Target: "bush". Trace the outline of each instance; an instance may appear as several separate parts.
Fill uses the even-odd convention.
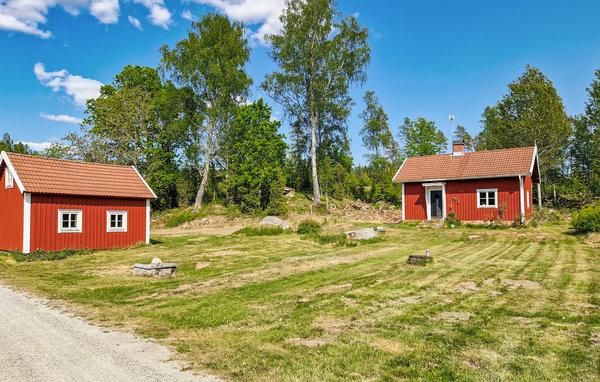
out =
[[[453,228],[461,226],[462,222],[461,220],[457,218],[455,213],[454,212],[450,212],[445,220],[446,226],[449,228]]]
[[[199,213],[195,213],[188,211],[183,211],[169,217],[165,223],[165,226],[171,228],[176,227],[184,223],[192,221],[198,218],[200,215]]]
[[[579,211],[573,213],[573,219],[571,224],[577,233],[600,232],[600,205],[587,205]]]
[[[307,219],[300,222],[297,232],[300,234],[307,234],[318,233],[321,231],[321,227],[320,223],[314,220]]]
[[[243,234],[247,236],[274,236],[283,234],[286,231],[282,227],[278,226],[270,226],[266,225],[264,226],[251,226],[245,227],[233,233],[236,234]]]
[[[330,244],[334,244],[334,246],[339,247],[353,247],[357,246],[357,243],[347,238],[346,234],[328,234],[330,235],[324,234],[312,233],[304,236],[303,235],[303,239],[312,241],[322,245]]]
[[[32,252],[28,254],[24,254],[20,252],[11,252],[11,256],[13,257],[15,261],[20,262],[48,261],[60,260],[77,255],[88,255],[93,252],[90,250],[78,250],[68,249],[70,250],[54,251],[46,252],[41,250],[37,250]]]

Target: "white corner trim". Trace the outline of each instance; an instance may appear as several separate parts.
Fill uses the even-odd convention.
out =
[[[404,221],[406,220],[405,215],[405,185],[406,184],[402,183],[402,221]]]
[[[147,183],[141,175],[135,166],[131,166],[145,185],[150,191],[154,197],[155,198],[157,198],[156,194],[154,192]]]
[[[13,179],[17,184],[19,190],[22,194],[26,192],[26,191],[19,177],[12,164],[8,155],[4,150],[0,155],[0,164],[3,162],[7,164],[7,166],[11,172]]]
[[[523,222],[525,218],[525,212],[524,193],[524,184],[523,177],[519,175],[519,182],[520,190],[519,188],[520,206],[521,222]]]
[[[24,193],[24,204],[23,227],[23,240],[22,253],[29,254],[31,250],[31,193]]]
[[[399,173],[406,162],[408,158],[405,158],[405,159],[402,164],[398,170],[395,174],[393,178],[392,177],[392,182],[398,183],[395,179]]]
[[[150,200],[146,200],[146,236],[145,240],[146,244],[150,244],[150,231],[151,211],[151,207]]]

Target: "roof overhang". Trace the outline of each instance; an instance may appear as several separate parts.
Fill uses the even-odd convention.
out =
[[[530,176],[531,173],[524,174],[507,174],[503,175],[483,176],[469,177],[449,178],[429,179],[393,180],[393,182],[398,183],[408,183],[431,182],[451,181],[464,180],[479,179],[502,178],[506,178],[524,176]]]
[[[151,192],[154,197],[154,199],[157,199],[157,197],[153,190],[150,187],[145,180],[141,175],[135,166],[132,166],[132,167],[136,173],[148,189]]]
[[[19,190],[22,194],[26,192],[25,188],[18,175],[18,174],[12,164],[8,155],[4,150],[0,154],[0,164],[5,163],[7,167],[11,172],[12,176],[13,174],[13,179],[16,183]]]

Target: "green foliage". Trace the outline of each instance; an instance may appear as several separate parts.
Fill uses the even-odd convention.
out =
[[[235,232],[234,231],[234,235],[242,234],[246,236],[275,236],[280,235],[287,232],[281,226],[275,226],[261,225],[259,226],[248,226],[241,229]]]
[[[551,82],[539,69],[528,65],[524,74],[508,85],[509,91],[494,107],[487,107],[483,114],[483,128],[482,135],[485,149],[498,149],[529,146],[538,146],[541,176],[550,176],[551,172],[559,168],[562,164],[572,130],[570,120],[566,114],[562,100]]]
[[[411,121],[409,118],[405,118],[404,124],[400,128],[400,136],[404,144],[403,153],[405,157],[410,157],[430,155],[436,155],[442,153],[447,148],[447,140],[442,131],[438,129],[434,121],[429,121],[422,117],[418,117],[415,121]]]
[[[379,99],[373,91],[367,91],[363,98],[366,107],[360,116],[363,120],[363,127],[360,132],[365,147],[370,150],[374,150],[375,154],[370,156],[376,159],[382,156],[391,161],[398,160],[399,153],[398,146],[389,127],[388,117],[380,103]]]
[[[80,250],[66,249],[68,250],[46,252],[41,250],[37,250],[30,253],[26,254],[19,252],[11,252],[10,254],[13,259],[18,262],[52,261],[61,260],[70,257],[78,255],[84,256],[92,253],[92,250]]]
[[[600,205],[590,205],[585,206],[579,211],[574,212],[572,216],[572,220],[571,224],[577,233],[581,234],[591,232],[600,232]]]
[[[314,220],[308,219],[307,219],[300,222],[297,231],[300,234],[313,234],[318,233],[320,232],[322,228],[320,223]]]
[[[468,132],[463,126],[459,125],[457,125],[455,130],[453,139],[455,138],[454,137],[458,139],[462,139],[464,143],[464,148],[466,152],[470,152],[475,150],[476,141]]]
[[[16,153],[21,154],[33,154],[33,152],[28,145],[19,142],[15,143],[11,138],[9,133],[4,133],[2,141],[0,141],[0,152],[3,151]]]
[[[310,153],[311,163],[309,168],[312,178],[314,204],[318,204],[320,200],[320,192],[317,166],[318,154],[328,153],[338,147],[347,147],[346,124],[352,102],[348,93],[350,86],[355,82],[363,83],[366,79],[366,67],[370,59],[370,51],[367,40],[368,36],[368,29],[359,25],[353,16],[341,18],[333,0],[291,0],[286,2],[286,6],[280,18],[282,25],[280,34],[265,36],[272,48],[270,55],[280,70],[266,76],[262,86],[263,90],[277,102],[282,105],[286,115],[292,123],[292,134],[297,155],[302,157]]]
[[[284,215],[287,211],[284,199],[283,192],[285,181],[283,169],[287,145],[284,141],[284,136],[277,133],[280,126],[280,121],[271,121],[271,109],[261,99],[252,104],[242,107],[233,123],[231,136],[233,148],[230,165],[230,176],[227,180],[227,187],[232,201],[240,206],[243,213],[250,213],[266,210],[268,214]]]
[[[457,215],[453,212],[449,212],[445,220],[445,223],[448,228],[454,228],[459,227],[462,225],[462,221],[455,216]]]
[[[186,134],[188,138],[185,153],[191,165],[203,174],[195,202],[195,207],[201,207],[206,189],[214,150],[217,156],[225,157],[229,143],[229,128],[239,104],[247,98],[252,81],[244,67],[249,61],[250,49],[244,34],[244,28],[242,23],[230,20],[224,16],[212,13],[206,13],[199,22],[193,22],[187,38],[177,42],[175,48],[171,50],[166,45],[161,48],[161,69],[170,75],[173,80],[191,93],[186,99]],[[205,163],[200,165],[201,157]]]
[[[183,210],[172,215],[166,220],[165,225],[167,227],[176,227],[184,223],[194,221],[202,215],[199,213],[192,212],[188,210]]]
[[[312,241],[321,245],[325,245],[332,244],[336,247],[355,247],[359,244],[355,241],[348,239],[345,234],[329,234],[311,233],[303,235],[303,239]]]

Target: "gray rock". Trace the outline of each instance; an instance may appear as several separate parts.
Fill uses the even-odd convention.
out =
[[[352,239],[361,240],[366,240],[371,239],[377,236],[377,232],[371,228],[362,228],[362,229],[351,231],[346,232],[347,237]]]
[[[289,229],[290,227],[286,222],[279,218],[272,216],[267,216],[259,223],[262,225],[270,225],[279,226],[283,229]]]
[[[173,277],[176,272],[177,264],[173,263],[163,263],[159,258],[154,258],[151,264],[143,264],[137,263],[133,265],[133,276],[145,276],[168,277]]]

